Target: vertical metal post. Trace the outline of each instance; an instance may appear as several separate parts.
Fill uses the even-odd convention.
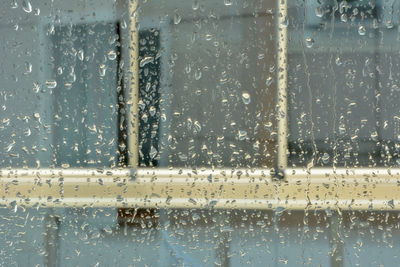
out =
[[[129,16],[130,20],[129,27],[129,76],[129,83],[127,101],[127,105],[129,108],[127,119],[128,145],[129,158],[128,167],[134,168],[138,166],[138,155],[139,133],[139,118],[138,109],[139,87],[139,64],[138,60],[139,54],[139,32],[137,28],[137,24],[138,14],[137,15],[138,0],[129,0]]]
[[[286,157],[288,143],[287,141],[288,127],[287,122],[288,118],[287,109],[287,33],[288,29],[287,4],[287,0],[278,0],[277,8],[278,6],[277,21],[277,68],[277,85],[278,95],[277,100],[278,140],[278,157],[277,164],[279,169],[285,169],[287,166],[287,155]]]

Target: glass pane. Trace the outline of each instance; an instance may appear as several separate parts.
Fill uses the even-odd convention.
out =
[[[117,98],[119,45],[118,25],[115,4],[103,0],[94,11],[83,2],[75,1],[68,3],[55,3],[51,0],[32,3],[28,1],[2,1],[4,9],[0,18],[1,32],[2,62],[8,62],[1,67],[1,120],[0,137],[2,141],[0,145],[0,167],[116,167],[118,162]]]
[[[396,58],[397,50],[399,9],[398,2],[375,0],[359,1],[310,1],[303,3],[296,1],[289,1],[289,52],[288,77],[290,135],[289,139],[290,161],[291,166],[342,166],[353,167],[398,166],[399,124],[397,111],[398,107],[397,71],[399,63]]]
[[[272,167],[274,162],[276,138],[275,119],[275,54],[273,3],[264,1],[240,2],[188,1],[174,5],[169,1],[143,1],[138,11],[139,15],[140,99],[139,103],[141,132],[140,140],[141,166],[208,167]]]
[[[394,266],[398,263],[398,240],[400,236],[398,224],[398,213],[388,212],[345,212],[340,216],[327,212],[322,212],[248,211],[176,210],[162,210],[142,220],[137,216],[123,219],[119,217],[115,209],[73,208],[62,209],[0,208],[0,237],[4,240],[0,244],[0,264],[5,266],[46,265],[69,266],[74,265],[174,266],[178,265],[205,266],[241,266],[245,265],[260,266],[270,265],[353,266],[377,265]],[[338,262],[333,256],[338,257]]]

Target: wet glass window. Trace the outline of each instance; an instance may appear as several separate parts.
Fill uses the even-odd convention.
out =
[[[0,221],[0,266],[265,266],[397,266],[399,261],[400,215],[400,76],[399,72],[400,4],[395,0],[187,0],[0,0]]]

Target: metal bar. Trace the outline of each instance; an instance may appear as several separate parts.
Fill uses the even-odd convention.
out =
[[[287,11],[287,0],[278,0],[277,28],[277,67],[278,65],[277,74],[277,87],[278,93],[277,102],[278,110],[277,108],[278,132],[278,169],[285,169],[287,166],[287,141],[288,127],[287,122],[288,118],[287,109],[287,28],[288,24]]]
[[[129,161],[128,163],[129,167],[134,168],[138,165],[138,150],[139,128],[138,102],[139,96],[139,65],[138,61],[139,53],[139,32],[137,28],[137,14],[138,0],[128,0],[129,6],[129,16],[131,19],[129,25],[129,91],[127,99],[128,99],[127,104],[129,108],[127,125],[128,131],[128,141]]]
[[[274,209],[278,207],[295,210],[312,209],[324,209],[363,210],[367,209],[382,210],[400,210],[400,169],[336,169],[313,169],[309,171],[302,169],[285,170],[288,177],[287,181],[273,181],[273,177],[265,170],[238,170],[224,169],[214,170],[206,169],[202,170],[180,169],[175,170],[143,168],[134,172],[130,169],[10,169],[0,171],[0,204],[51,207],[124,207],[165,208],[211,208],[234,209]]]

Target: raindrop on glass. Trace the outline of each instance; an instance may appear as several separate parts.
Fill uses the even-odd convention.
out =
[[[99,68],[99,75],[102,77],[104,77],[106,73],[106,68],[105,64],[101,64]]]
[[[47,88],[52,89],[56,88],[57,84],[58,83],[54,80],[46,80],[45,85],[46,83]]]
[[[31,131],[29,128],[25,130],[24,133],[25,136],[30,136],[31,135]]]
[[[310,38],[312,37],[307,37],[305,40],[306,47],[308,48],[312,48],[312,47],[314,43],[314,39]]]
[[[249,93],[247,92],[243,92],[242,95],[242,100],[245,105],[246,105],[250,104],[251,100],[251,97]]]
[[[182,18],[178,13],[175,13],[174,18],[174,24],[176,25],[180,23]]]
[[[377,141],[378,139],[378,134],[375,130],[374,132],[372,132],[370,136],[373,141]]]
[[[195,72],[194,78],[196,79],[194,80],[200,80],[202,76],[202,73],[200,69],[197,69]]]
[[[322,157],[322,162],[325,164],[329,163],[329,161],[330,157],[328,153],[324,153]]]
[[[158,151],[157,150],[154,146],[151,146],[150,152],[149,154],[151,159],[154,159],[157,155]]]
[[[358,31],[359,35],[364,36],[366,34],[366,30],[365,26],[361,26],[363,25],[359,26]]]
[[[108,59],[113,60],[115,60],[117,56],[116,52],[114,50],[110,50],[108,53]]]
[[[197,10],[199,7],[199,0],[193,0],[192,7],[193,10]]]
[[[16,7],[17,9],[18,5],[17,0],[12,0],[11,3],[11,8],[15,9]]]
[[[324,13],[324,9],[320,6],[315,9],[315,14],[316,16],[321,18],[322,16],[323,18]]]
[[[245,140],[247,136],[247,132],[244,130],[239,130],[238,133],[238,139],[241,141]]]
[[[25,1],[22,1],[22,9],[27,13],[31,13],[32,11],[32,7],[31,3],[27,0],[23,0]]]
[[[140,67],[144,67],[146,64],[154,62],[154,57],[148,56],[147,56],[140,60],[140,64],[139,62]]]
[[[33,83],[33,89],[32,87],[33,92],[38,93],[40,90],[40,85],[36,82]]]
[[[199,122],[200,121],[195,121],[193,124],[194,128],[194,130],[197,134],[198,133],[200,132],[202,128]]]
[[[273,83],[273,79],[271,76],[267,78],[266,81],[266,85],[269,86]]]
[[[79,51],[78,49],[77,55],[79,60],[82,61],[84,60],[84,51],[80,49]]]
[[[161,115],[161,121],[164,122],[165,122],[167,118],[165,113],[164,113],[162,114]]]
[[[346,14],[342,14],[340,17],[340,20],[345,23],[346,23],[348,19]]]
[[[154,106],[150,106],[149,111],[150,115],[153,116],[156,114],[156,108]]]
[[[232,4],[232,0],[224,0],[224,5],[227,6],[231,6]]]

